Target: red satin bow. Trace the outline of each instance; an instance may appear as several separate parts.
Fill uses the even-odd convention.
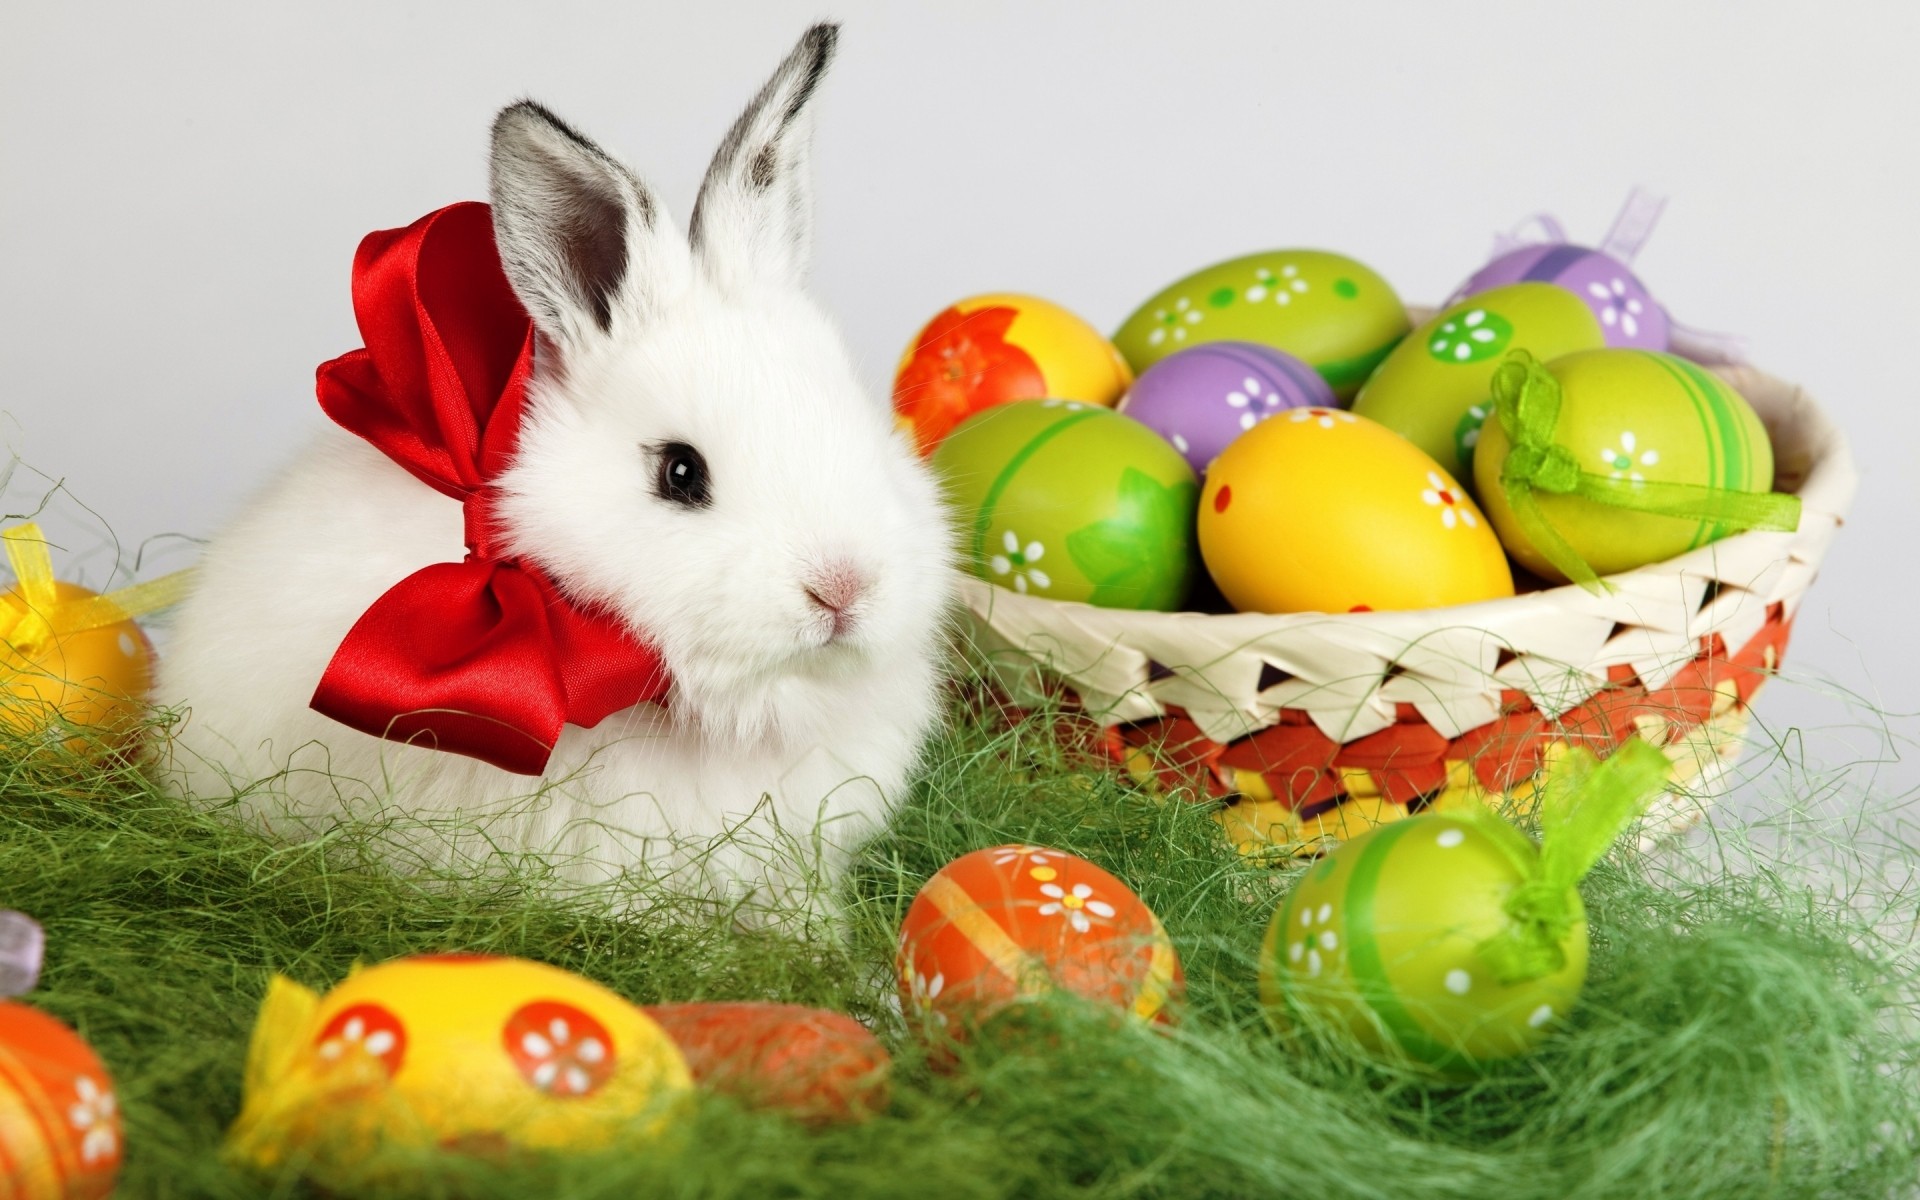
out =
[[[428,485],[463,503],[467,559],[428,566],[397,582],[360,617],[333,656],[310,703],[315,710],[366,733],[468,755],[515,773],[540,774],[565,723],[591,727],[615,711],[665,696],[670,681],[658,655],[609,615],[577,607],[534,564],[502,556],[494,544],[491,483],[510,462],[516,447],[534,355],[533,324],[503,275],[486,204],[462,202],[427,215],[405,229],[374,232],[361,241],[354,263],[353,302],[365,345],[318,368],[318,399],[328,415]]]

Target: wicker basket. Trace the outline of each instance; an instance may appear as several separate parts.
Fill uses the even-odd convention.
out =
[[[1604,754],[1630,736],[1661,746],[1675,763],[1675,788],[1651,811],[1647,835],[1688,825],[1701,813],[1700,795],[1740,754],[1750,704],[1783,655],[1793,619],[1853,498],[1857,478],[1845,439],[1804,390],[1749,367],[1715,368],[1754,405],[1775,443],[1778,488],[1801,496],[1804,515],[1793,533],[1748,532],[1613,578],[1609,595],[1565,586],[1467,606],[1411,612],[1275,615],[1135,612],[1021,595],[968,577],[961,588],[973,644],[997,685],[1018,703],[1061,692],[1098,723],[1100,746],[1138,780],[1214,805],[1232,840],[1249,853],[1306,853],[1412,811],[1468,803],[1527,805],[1535,773],[1565,744],[1582,743]]]

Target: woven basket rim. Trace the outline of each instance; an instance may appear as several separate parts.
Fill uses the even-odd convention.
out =
[[[973,642],[1005,680],[1024,663],[1064,682],[1104,724],[1138,720],[1185,708],[1214,740],[1225,741],[1273,723],[1281,707],[1310,709],[1317,724],[1337,741],[1352,741],[1391,723],[1394,702],[1415,699],[1384,685],[1398,669],[1432,685],[1421,714],[1451,736],[1493,719],[1500,665],[1518,655],[1571,681],[1517,682],[1504,672],[1498,682],[1526,690],[1543,710],[1557,712],[1578,704],[1605,685],[1608,669],[1628,664],[1653,687],[1716,636],[1729,648],[1741,646],[1773,616],[1791,621],[1853,500],[1859,480],[1846,439],[1806,389],[1750,365],[1711,367],[1752,403],[1775,445],[1776,487],[1802,498],[1802,518],[1793,532],[1751,531],[1606,579],[1611,589],[1600,594],[1569,584],[1471,604],[1422,610],[1291,614],[1127,611],[1021,594],[961,573],[959,596],[973,627]],[[1284,658],[1288,646],[1322,660],[1297,674],[1313,683],[1312,695],[1257,683],[1258,660]],[[1369,662],[1381,666],[1368,685]]]

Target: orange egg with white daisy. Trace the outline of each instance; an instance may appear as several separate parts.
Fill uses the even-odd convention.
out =
[[[1199,508],[1198,539],[1206,566],[1225,597],[1239,610],[1271,613],[1379,611],[1433,608],[1511,596],[1514,590],[1510,566],[1492,527],[1466,490],[1429,455],[1383,425],[1339,408],[1299,408],[1257,425],[1227,446],[1208,473]]]
[[[902,924],[896,964],[906,1012],[927,1031],[960,1038],[972,1027],[1010,1006],[1060,989],[1146,1020],[1165,1020],[1183,982],[1178,956],[1158,918],[1127,885],[1095,864],[1065,852],[1039,846],[1005,845],[975,851],[951,862],[927,881],[913,902]]]

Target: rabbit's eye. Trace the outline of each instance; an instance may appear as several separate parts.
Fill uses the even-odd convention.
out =
[[[698,450],[686,443],[672,442],[660,447],[657,458],[658,466],[655,489],[660,498],[690,508],[703,508],[711,504],[710,479],[707,464]]]

